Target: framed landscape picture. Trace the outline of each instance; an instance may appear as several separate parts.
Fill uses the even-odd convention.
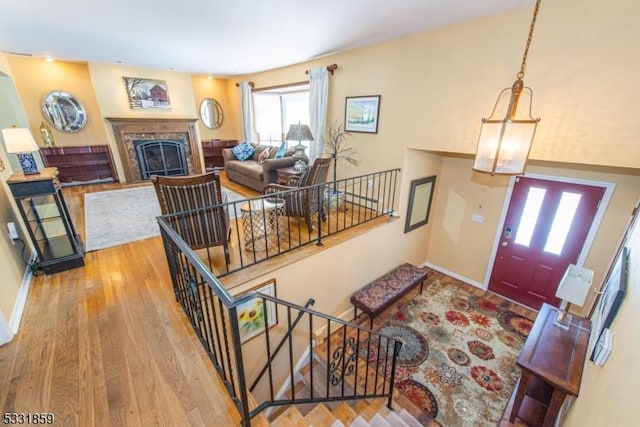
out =
[[[165,80],[158,80],[135,77],[123,77],[128,96],[129,104],[131,109],[170,109],[170,102],[167,84]]]
[[[628,277],[628,267],[629,251],[627,247],[622,247],[618,254],[607,278],[599,294],[599,298],[593,309],[591,317],[592,325],[592,329],[588,351],[592,361],[595,357],[595,347],[602,334],[605,329],[610,327],[618,311],[626,293]]]
[[[346,97],[345,114],[345,131],[352,132],[377,133],[378,129],[379,110],[381,95],[369,96]]]
[[[276,307],[274,303],[263,299],[259,296],[257,296],[237,306],[238,323],[241,341],[243,343],[253,338],[266,330],[266,328],[270,328],[278,324]],[[272,279],[249,290],[244,294],[254,292],[276,297],[276,280]]]

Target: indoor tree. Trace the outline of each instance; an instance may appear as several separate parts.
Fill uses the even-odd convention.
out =
[[[328,191],[334,194],[339,193],[337,186],[337,172],[338,164],[341,163],[348,165],[358,166],[360,161],[356,158],[358,154],[356,149],[348,146],[348,139],[352,136],[344,130],[344,124],[342,123],[334,122],[327,131],[324,150],[327,155],[333,159],[333,189]]]

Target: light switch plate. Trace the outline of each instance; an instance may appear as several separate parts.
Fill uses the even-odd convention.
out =
[[[483,223],[484,219],[485,218],[481,215],[477,214],[472,214],[472,221],[479,223]]]

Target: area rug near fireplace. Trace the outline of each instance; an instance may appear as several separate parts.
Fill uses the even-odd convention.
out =
[[[518,309],[526,318],[511,310],[516,306],[490,293],[481,294],[470,287],[448,276],[440,275],[424,289],[423,294],[414,298],[394,313],[389,313],[376,329],[385,334],[399,339],[404,343],[397,362],[396,389],[443,426],[494,426],[498,424],[520,374],[516,360],[532,325],[535,313],[522,308]]]
[[[91,193],[85,193],[85,251],[91,251],[106,248],[153,237],[158,236],[160,232],[156,217],[162,215],[153,186],[145,186]],[[245,198],[222,186],[222,190],[227,196],[227,201],[231,202],[244,199]]]

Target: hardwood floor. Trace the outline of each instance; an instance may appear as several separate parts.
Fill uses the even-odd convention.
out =
[[[0,405],[4,413],[52,412],[57,424],[67,426],[213,425],[230,426],[239,424],[239,416],[225,393],[221,393],[222,384],[174,297],[161,241],[157,237],[85,254],[85,267],[33,279],[19,332],[12,341],[0,348]],[[101,184],[89,186],[64,188],[64,193],[78,231],[84,232],[83,207],[83,192],[117,188],[119,184]]]
[[[0,406],[4,412],[28,413],[52,412],[57,424],[67,426],[211,425],[230,426],[239,425],[239,417],[231,401],[222,390],[223,386],[180,307],[175,301],[160,236],[85,254],[85,267],[34,277],[18,333],[10,343],[0,347]],[[63,188],[63,193],[76,229],[84,240],[84,193],[122,188],[123,184],[107,183]],[[231,287],[250,279],[254,275],[322,250],[313,244],[302,249],[227,276],[225,284]],[[327,241],[324,249],[375,225],[367,225],[359,230],[346,232]],[[247,197],[255,197],[257,193],[223,179],[223,185]]]

